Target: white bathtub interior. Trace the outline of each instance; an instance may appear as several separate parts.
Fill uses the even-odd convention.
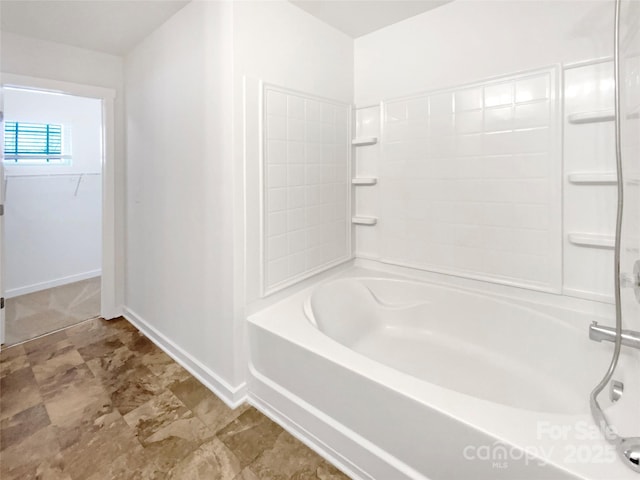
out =
[[[586,413],[588,405],[583,394],[597,381],[600,367],[608,362],[610,353],[606,347],[591,349],[582,324],[575,325],[535,310],[535,306],[519,305],[489,297],[485,294],[465,292],[436,285],[379,278],[333,281],[321,286],[309,298],[306,305],[307,315],[319,330],[343,345],[370,358],[420,379],[469,395],[518,408],[553,413]],[[578,355],[562,357],[567,345],[586,354],[587,360]]]

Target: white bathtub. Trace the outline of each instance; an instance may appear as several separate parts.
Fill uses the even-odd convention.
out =
[[[586,314],[527,301],[386,276],[356,268],[337,277],[301,291],[249,317],[251,401],[354,477],[392,480],[407,478],[452,479],[632,479],[638,477],[620,462],[592,422],[588,404],[589,393],[605,371],[611,356],[611,345],[589,342],[586,329],[592,319]],[[638,435],[640,423],[640,396],[631,376],[638,373],[637,358],[624,354],[619,376],[627,388],[622,400],[608,409],[608,414],[625,429],[621,434]]]

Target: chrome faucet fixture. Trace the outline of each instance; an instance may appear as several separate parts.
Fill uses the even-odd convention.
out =
[[[615,343],[616,339],[616,328],[608,327],[599,325],[595,320],[589,327],[589,337],[590,339],[598,342],[607,341]],[[640,332],[629,330],[621,330],[621,345],[633,348],[640,349]]]

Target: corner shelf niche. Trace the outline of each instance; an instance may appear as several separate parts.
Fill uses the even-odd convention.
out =
[[[613,235],[608,235],[585,233],[569,233],[568,238],[570,243],[580,246],[596,248],[600,248],[613,249],[615,244],[615,239]]]
[[[355,186],[372,186],[377,184],[377,178],[352,178],[351,183]]]
[[[352,145],[357,147],[359,146],[363,146],[372,145],[376,144],[378,140],[377,137],[358,137],[360,138],[356,138],[352,139]]]
[[[362,217],[354,216],[356,217],[352,217],[352,224],[359,225],[369,226],[373,226],[377,224],[377,218],[373,217]]]

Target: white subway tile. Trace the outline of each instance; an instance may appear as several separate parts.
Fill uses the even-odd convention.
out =
[[[407,119],[411,122],[426,122],[429,116],[429,112],[428,97],[425,96],[412,99],[407,102]]]
[[[503,105],[512,104],[514,100],[514,86],[512,82],[505,83],[500,83],[484,87],[484,102],[485,108]]]
[[[483,112],[481,111],[472,111],[456,113],[455,118],[455,131],[459,134],[478,133],[482,132],[484,127],[483,122]]]
[[[455,111],[458,112],[469,110],[481,109],[483,106],[483,91],[481,87],[473,88],[455,92]]]
[[[304,99],[298,96],[294,95],[287,95],[287,113],[290,118],[294,118],[304,120],[305,118],[305,103]]]
[[[312,121],[305,121],[305,139],[307,143],[322,143],[322,125],[320,122]]]
[[[548,126],[550,122],[549,102],[545,101],[520,105],[516,105],[515,110],[515,118],[514,127],[519,129],[524,128],[541,127]]]
[[[484,122],[484,128],[486,132],[504,131],[513,129],[514,123],[514,113],[512,105],[507,107],[491,108],[485,109],[484,114],[485,121]]]
[[[287,205],[289,209],[305,207],[305,187],[301,186],[299,187],[290,187],[288,190],[288,203]]]
[[[453,106],[454,100],[453,93],[442,93],[429,96],[429,112],[430,118],[441,116],[450,116],[453,112]]]
[[[305,165],[301,164],[299,165],[289,164],[287,171],[287,185],[291,187],[301,186],[305,184]]]
[[[288,254],[287,234],[269,237],[267,243],[267,259],[270,261],[275,260],[284,256]]]
[[[268,206],[267,211],[270,212],[285,210],[287,207],[287,190],[284,188],[270,188],[268,191]]]
[[[277,260],[271,261],[267,263],[267,281],[270,286],[277,284],[287,279],[288,273],[288,257],[284,257]]]
[[[289,276],[293,277],[301,274],[305,272],[306,266],[306,261],[307,255],[303,252],[302,252],[291,255],[289,258]]]
[[[267,235],[272,236],[280,235],[286,233],[287,227],[287,222],[286,211],[281,211],[277,212],[273,212],[268,214],[267,219]]]
[[[287,139],[290,141],[304,142],[305,138],[305,122],[306,121],[294,118],[289,118],[287,124]]]
[[[289,141],[286,143],[287,149],[287,159],[288,163],[293,164],[305,163],[305,145],[303,142],[295,141]]]
[[[291,254],[295,253],[302,252],[307,248],[306,237],[306,230],[302,229],[297,231],[289,232],[288,237],[289,253]]]
[[[526,102],[534,100],[549,98],[549,74],[545,74],[530,78],[516,81],[516,102]]]
[[[287,142],[280,140],[268,140],[267,145],[267,162],[270,164],[283,164],[287,163]]]
[[[334,125],[336,121],[336,108],[334,105],[327,103],[322,103],[321,112],[321,119],[323,123]]]
[[[288,231],[300,230],[306,227],[306,217],[304,208],[298,208],[296,209],[288,210],[287,215],[287,227]]]
[[[321,122],[322,118],[322,106],[320,102],[314,100],[306,99],[305,104],[306,120],[314,122]]]
[[[267,138],[275,140],[287,140],[287,118],[283,116],[269,115],[267,117]]]
[[[305,143],[305,153],[306,163],[321,163],[322,161],[323,149],[323,145],[319,143]]]
[[[287,95],[277,91],[269,90],[267,93],[267,113],[270,115],[287,116]]]
[[[399,122],[403,122],[407,120],[407,103],[404,101],[392,101],[384,104],[384,114],[385,120],[387,124]]]
[[[283,187],[287,185],[287,165],[269,165],[267,174],[268,186],[272,188]]]

